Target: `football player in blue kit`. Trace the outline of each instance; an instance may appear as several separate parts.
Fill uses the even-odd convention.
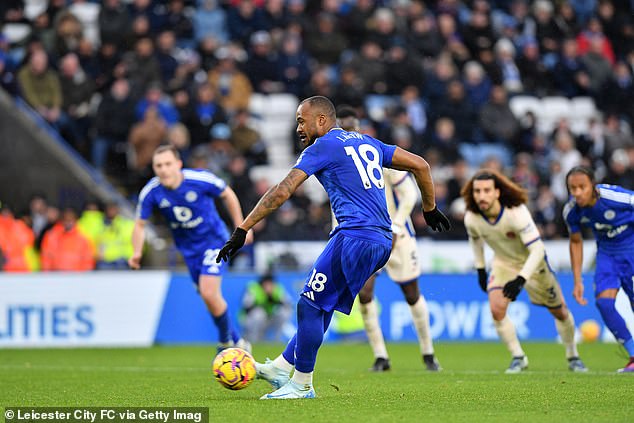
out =
[[[615,308],[615,299],[621,287],[629,298],[630,303],[634,310],[634,192],[615,185],[596,184],[594,173],[591,169],[579,165],[568,172],[566,182],[571,198],[564,208],[563,214],[570,233],[570,256],[574,279],[573,296],[579,304],[586,305],[587,301],[584,297],[584,287],[582,279],[583,244],[581,226],[588,226],[592,229],[597,243],[596,266],[594,280],[596,305],[606,325],[618,341],[626,350],[630,357],[628,364],[617,372],[634,372],[634,340],[623,318]]]
[[[297,305],[298,330],[282,354],[272,361],[256,365],[258,377],[267,380],[276,390],[260,399],[314,398],[313,374],[317,353],[335,310],[349,314],[355,297],[367,279],[386,263],[390,255],[392,240],[391,224],[386,203],[382,166],[413,172],[422,195],[423,211],[427,224],[437,231],[450,229],[449,220],[436,207],[432,177],[428,163],[422,158],[395,146],[385,144],[369,136],[336,127],[335,109],[330,100],[322,96],[315,96],[301,101],[296,113],[297,133],[304,149],[295,165],[281,182],[270,188],[243,222],[239,225],[218,255],[217,261],[227,260],[242,247],[248,230],[283,204],[308,177],[314,174],[328,194],[334,214],[339,224],[331,233],[329,241],[310,271]]]
[[[232,327],[229,311],[221,290],[221,277],[226,263],[217,263],[214,259],[229,236],[228,229],[218,214],[213,199],[217,197],[221,199],[226,207],[235,226],[242,222],[243,215],[238,198],[234,192],[223,180],[206,170],[183,169],[179,153],[173,146],[165,145],[157,148],[153,155],[152,165],[156,176],[151,179],[140,192],[137,208],[137,216],[132,234],[133,254],[127,262],[132,269],[139,269],[143,251],[146,223],[156,208],[162,214],[169,224],[176,245],[183,257],[193,280],[211,315],[219,333],[219,350],[234,345],[250,350],[250,346],[247,341],[241,339],[236,329]]]

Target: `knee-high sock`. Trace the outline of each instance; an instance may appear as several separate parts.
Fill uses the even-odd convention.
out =
[[[631,334],[628,329],[624,320],[615,307],[615,299],[611,298],[597,298],[596,304],[606,325],[615,337],[619,343],[623,345],[631,357],[634,356],[634,341]]]
[[[296,371],[303,373],[308,373],[313,372],[316,360],[317,352],[322,343],[324,334],[331,320],[333,312],[327,312],[317,308],[304,297],[302,296],[299,301],[297,307],[297,312],[298,328],[296,336],[295,357],[295,365]]]
[[[574,357],[578,357],[577,346],[575,340],[575,322],[572,313],[568,310],[568,315],[566,319],[562,321],[555,319],[556,328],[561,339],[565,347],[566,351],[566,357],[569,358]]]
[[[388,355],[381,328],[379,322],[376,301],[373,300],[365,304],[360,303],[360,308],[366,333],[375,358],[388,358]]]
[[[233,340],[232,334],[232,330],[228,312],[228,308],[224,313],[219,316],[212,316],[215,324],[218,330],[219,336],[219,343],[227,343],[231,340]]]
[[[494,320],[494,324],[497,332],[499,336],[508,349],[511,353],[513,357],[520,357],[525,355],[525,354],[517,337],[515,329],[513,324],[509,318],[506,316],[500,321]]]
[[[424,355],[433,354],[434,352],[430,331],[429,315],[425,298],[421,295],[417,301],[417,302],[410,306],[410,310],[418,338],[421,352]]]

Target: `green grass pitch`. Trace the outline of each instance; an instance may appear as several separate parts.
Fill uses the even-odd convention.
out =
[[[388,346],[393,368],[389,372],[377,374],[367,371],[373,359],[367,344],[325,344],[319,352],[314,384],[318,397],[314,400],[258,401],[260,396],[270,391],[267,382],[257,380],[244,391],[231,391],[223,388],[213,380],[210,365],[215,349],[211,346],[161,347],[142,349],[52,349],[0,350],[0,406],[118,406],[141,407],[205,406],[210,408],[210,421],[277,422],[370,422],[634,422],[634,375],[619,375],[614,371],[627,361],[614,344],[581,344],[579,352],[591,371],[586,374],[572,374],[567,368],[562,346],[552,343],[524,343],[531,364],[525,373],[508,376],[503,372],[511,359],[502,344],[493,343],[438,343],[436,353],[444,369],[441,373],[425,372],[416,344],[392,344]],[[283,345],[262,344],[254,347],[254,356],[260,360],[278,355]]]

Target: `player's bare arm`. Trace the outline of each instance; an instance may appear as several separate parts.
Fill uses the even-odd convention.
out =
[[[220,196],[231,218],[234,227],[238,227],[244,219],[240,203],[238,198],[233,189],[227,186]],[[252,232],[248,232],[246,242],[248,244],[253,242]]]
[[[399,147],[397,147],[392,158],[392,168],[408,171],[412,173],[421,192],[423,208],[424,211],[431,211],[436,207],[433,181],[429,164],[421,157],[411,153]]]
[[[133,252],[132,256],[128,259],[128,265],[133,269],[140,269],[140,264],[142,256],[144,242],[145,236],[145,232],[146,220],[140,219],[136,219],[133,229],[132,236],[132,240]]]
[[[584,296],[584,287],[582,277],[583,249],[583,239],[580,232],[571,233],[569,239],[569,249],[574,282],[573,292],[573,296],[580,305],[587,305],[587,300]]]
[[[290,197],[307,178],[306,173],[298,169],[291,169],[285,178],[280,182],[268,190],[245,219],[239,226],[244,230],[249,230],[256,224],[263,219],[279,208],[283,203],[287,201]]]

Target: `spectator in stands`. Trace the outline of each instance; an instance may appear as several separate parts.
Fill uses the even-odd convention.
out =
[[[491,80],[486,74],[481,64],[476,61],[468,61],[463,68],[463,82],[466,94],[466,98],[474,108],[478,108],[485,104],[489,99],[492,86]]]
[[[217,0],[199,0],[193,16],[194,37],[196,42],[200,43],[205,39],[210,37],[219,43],[226,43],[229,39],[229,32],[227,28],[227,14],[223,8],[219,5]]]
[[[128,138],[129,131],[135,120],[134,109],[134,103],[130,95],[130,89],[129,82],[125,79],[117,79],[112,85],[108,94],[105,95],[99,106],[95,117],[94,126],[96,135],[93,141],[92,150],[92,159],[93,165],[103,172],[105,171],[109,156],[112,157],[116,153],[121,154],[125,152]],[[118,163],[118,171],[121,172],[126,166],[122,163]]]
[[[542,61],[536,40],[532,39],[525,39],[522,44],[520,56],[516,60],[517,67],[520,73],[523,90],[523,94],[538,96],[543,96],[549,91],[551,76],[546,66]]]
[[[157,34],[165,27],[166,21],[166,11],[162,4],[158,4],[158,2],[154,2],[151,0],[133,0],[128,6],[131,17],[134,19],[142,17],[148,21],[151,34]]]
[[[474,138],[474,132],[477,121],[477,114],[476,110],[470,103],[465,100],[465,90],[461,81],[456,79],[449,82],[447,86],[447,93],[444,99],[440,101],[436,108],[430,109],[430,112],[435,114],[440,117],[448,117],[453,121],[456,129],[456,138],[461,142],[473,142]]]
[[[123,58],[123,64],[126,70],[128,80],[130,80],[133,98],[137,98],[145,93],[151,85],[161,84],[161,71],[159,63],[154,54],[154,45],[152,39],[146,36],[144,36],[137,40],[134,47],[134,51],[126,53]]]
[[[506,39],[500,39],[495,45],[495,52],[497,64],[500,70],[502,79],[501,83],[508,93],[521,93],[523,89],[522,81],[520,71],[514,59],[516,53],[516,49],[510,40]]]
[[[383,54],[383,50],[377,42],[370,40],[365,40],[361,46],[360,51],[354,55],[346,65],[356,70],[359,76],[360,80],[364,82],[364,92],[369,93],[383,94],[387,91],[387,86],[385,82],[386,74],[386,65],[382,58]]]
[[[490,100],[480,109],[480,118],[479,122],[486,138],[489,142],[501,145],[512,146],[515,142],[520,130],[519,123],[508,105],[507,94],[505,88],[499,85],[492,88]]]
[[[629,121],[630,125],[634,124],[634,95],[634,81],[632,77],[632,73],[634,69],[630,68],[625,62],[619,61],[614,68],[613,74],[600,91],[598,102],[601,107],[605,112],[619,115]]]
[[[71,4],[67,8],[72,14],[78,18],[81,23],[83,31],[83,38],[89,41],[93,45],[98,45],[100,42],[99,33],[100,35],[98,18],[100,13],[101,5],[97,2],[85,0],[71,0]]]
[[[62,108],[63,112],[62,118],[64,121],[63,126],[68,128],[74,144],[77,150],[89,156],[88,131],[92,123],[92,103],[96,88],[94,81],[86,73],[80,65],[78,57],[75,53],[70,53],[61,58],[60,63],[60,81],[63,98]]]
[[[237,68],[235,60],[234,54],[228,47],[217,49],[216,56],[218,63],[209,73],[209,82],[214,91],[219,102],[226,112],[231,115],[239,109],[247,108],[249,104],[249,100],[253,91],[252,85],[246,75]]]
[[[301,36],[289,32],[283,35],[281,49],[278,58],[276,71],[280,76],[284,86],[283,91],[294,95],[298,97],[303,97],[305,88],[310,78],[309,56],[303,51]]]
[[[76,50],[83,35],[83,30],[82,25],[78,18],[74,15],[66,8],[62,8],[56,15],[53,21],[55,29],[55,50],[52,52],[54,56],[59,57]]]
[[[115,203],[108,203],[105,208],[105,212],[103,216],[103,228],[97,240],[97,259],[96,268],[99,270],[123,270],[128,269],[127,259],[132,256],[133,252],[132,241],[132,233],[134,225],[134,221],[124,217],[120,214],[119,206]]]
[[[176,58],[176,40],[174,32],[170,29],[166,29],[159,34],[156,41],[156,49],[155,56],[158,62],[161,73],[161,79],[162,85],[168,89],[172,88],[176,86],[175,78],[179,67],[179,63]]]
[[[93,270],[95,265],[94,256],[94,250],[88,238],[81,233],[76,225],[77,221],[77,213],[73,208],[67,207],[62,212],[61,220],[52,227],[45,235],[42,241],[41,250],[41,260],[42,270],[47,271],[82,271]]]
[[[425,14],[425,15],[417,17],[411,22],[411,29],[408,35],[408,47],[415,52],[420,57],[437,57],[443,47],[442,39],[438,31],[434,17],[432,14]]]
[[[38,263],[34,248],[35,235],[30,227],[21,219],[16,218],[11,210],[6,203],[0,203],[0,270],[7,272],[26,272],[36,270]]]
[[[611,42],[605,35],[602,28],[601,23],[598,17],[591,17],[587,23],[586,27],[577,37],[577,41],[579,49],[579,53],[582,55],[591,50],[591,44],[595,43],[601,47],[595,48],[612,66],[615,62],[615,57]]]
[[[169,127],[166,138],[167,143],[175,147],[179,153],[182,160],[187,161],[189,157],[190,151],[190,147],[191,143],[189,131],[185,125],[179,122]]]
[[[100,10],[98,18],[98,24],[100,33],[101,43],[111,43],[114,45],[120,45],[128,38],[131,24],[131,19],[127,9],[121,0],[104,0],[103,4]]]
[[[86,202],[79,218],[77,222],[77,226],[79,230],[91,243],[94,252],[95,251],[100,237],[104,229],[104,214],[101,206],[97,200],[91,200]]]
[[[588,94],[589,84],[589,78],[586,71],[585,66],[581,60],[578,52],[578,48],[576,40],[569,38],[563,41],[560,58],[556,64],[553,73],[553,78],[558,90],[568,97],[584,95]]]
[[[145,94],[145,97],[138,102],[135,108],[136,119],[141,120],[145,116],[145,112],[150,108],[154,108],[168,127],[173,125],[179,121],[179,117],[178,112],[172,103],[171,98],[163,92],[160,82],[156,82],[149,85]]]
[[[150,106],[145,111],[143,119],[132,127],[129,133],[128,141],[130,148],[128,151],[128,163],[131,170],[144,179],[151,171],[150,167],[154,150],[165,140],[167,133],[168,126],[159,113],[158,109],[154,106]]]
[[[224,109],[219,103],[217,93],[210,83],[205,82],[199,85],[196,89],[196,97],[191,109],[187,109],[183,118],[183,123],[185,123],[190,131],[192,145],[196,146],[209,141],[209,134],[211,129],[215,124],[227,122],[228,118]]]
[[[612,76],[612,67],[610,62],[604,55],[603,50],[603,43],[601,37],[590,38],[588,51],[582,55],[581,60],[588,74],[589,80],[589,91],[594,96],[599,96],[602,88],[610,79]]]
[[[241,321],[246,339],[252,343],[264,340],[278,341],[283,340],[283,328],[289,324],[289,319],[292,313],[292,307],[289,296],[283,286],[276,282],[272,274],[265,274],[257,281],[250,282],[247,286],[242,299]]]
[[[321,64],[328,65],[336,65],[340,60],[341,54],[347,47],[347,40],[341,31],[336,25],[336,16],[325,12],[317,14],[316,22],[316,26],[306,34],[306,48],[310,55]]]
[[[43,50],[36,50],[31,54],[27,64],[20,68],[17,78],[22,95],[28,104],[32,107],[48,122],[59,129],[60,127],[61,108],[63,103],[63,96],[59,76],[56,71],[50,68],[47,53]]]
[[[255,31],[250,38],[250,47],[249,57],[244,66],[245,73],[249,78],[254,91],[263,94],[269,94],[283,91],[284,86],[280,80],[280,76],[278,72],[278,60],[277,53],[273,47],[273,41],[270,34],[266,31]]]
[[[251,35],[256,32],[262,30],[266,30],[267,24],[263,11],[256,6],[255,0],[237,0],[237,6],[229,8],[227,15],[227,24],[230,40],[240,42],[244,46],[248,45]]]
[[[403,90],[408,86],[422,87],[424,82],[423,75],[423,70],[419,61],[407,52],[404,38],[395,39],[386,52],[385,63],[386,61],[386,94],[391,95],[400,95]]]
[[[245,158],[249,166],[266,164],[268,160],[266,145],[259,132],[252,127],[249,123],[250,115],[248,110],[244,109],[240,109],[232,119],[231,132],[231,137],[230,141],[233,147],[239,154]]]
[[[168,8],[166,19],[166,27],[172,30],[175,36],[176,40],[178,46],[184,48],[191,48],[195,46],[194,35],[194,26],[189,11],[185,9],[185,4],[184,0],[170,0],[167,6]],[[201,8],[198,6],[195,13]]]

